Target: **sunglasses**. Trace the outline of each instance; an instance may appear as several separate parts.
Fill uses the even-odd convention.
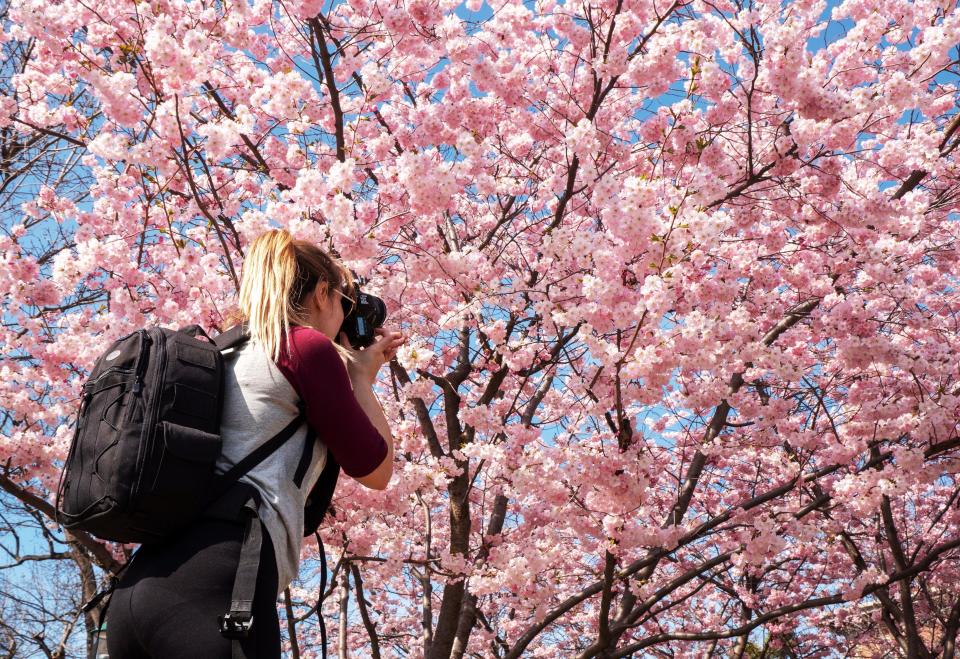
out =
[[[340,289],[334,289],[342,298],[341,303],[343,307],[344,313],[345,318],[352,313],[356,306],[356,300],[349,296]]]

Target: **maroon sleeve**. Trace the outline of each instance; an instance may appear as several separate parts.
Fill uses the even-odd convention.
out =
[[[344,471],[351,477],[363,477],[379,466],[388,453],[386,442],[371,422],[355,397],[345,364],[330,339],[320,331],[310,327],[296,326],[290,329],[291,349],[288,354],[285,338],[281,338],[281,353],[277,365],[303,400],[309,424],[331,452]]]

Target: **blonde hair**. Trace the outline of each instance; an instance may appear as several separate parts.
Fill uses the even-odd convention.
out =
[[[318,285],[325,286],[327,296],[335,289],[345,290],[350,295],[355,288],[350,270],[312,242],[294,239],[286,229],[273,229],[260,234],[249,247],[243,263],[238,306],[233,318],[248,323],[251,339],[258,341],[274,361],[279,360],[281,337],[286,337],[287,350],[290,350],[289,331],[291,326],[308,324],[308,307],[303,303]],[[350,360],[349,351],[337,342],[337,337],[330,337],[340,354]]]

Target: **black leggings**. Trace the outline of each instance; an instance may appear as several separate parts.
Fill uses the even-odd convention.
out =
[[[242,523],[202,518],[169,540],[141,547],[121,576],[107,609],[107,644],[110,659],[231,659],[231,641],[219,633],[217,617],[229,609],[234,579],[239,560],[243,531]],[[248,636],[240,642],[248,658],[279,659],[281,655],[281,640],[276,600],[278,580],[275,556],[269,534],[263,526],[260,568],[257,577],[253,608],[253,623]]]

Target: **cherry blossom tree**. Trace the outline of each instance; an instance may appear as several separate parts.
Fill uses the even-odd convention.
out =
[[[4,490],[48,515],[84,375],[109,341],[140,326],[200,324],[219,332],[232,312],[246,245],[264,229],[279,225],[338,254],[388,303],[389,321],[414,337],[377,385],[398,439],[396,475],[384,493],[343,481],[323,533],[333,572],[321,612],[340,623],[335,643],[359,656],[465,657],[816,656],[872,651],[907,657],[955,657],[960,616],[960,467],[957,272],[960,12],[950,0],[739,1],[683,0],[503,1],[397,0],[184,2],[180,0],[13,0],[3,28],[4,45],[26,55],[7,80],[0,115],[3,144],[51,143],[84,183],[32,176],[20,182],[32,194],[4,206],[0,289],[5,290],[1,391]],[[287,644],[294,657],[316,651],[314,567],[285,594]],[[81,535],[73,539],[102,570],[117,566],[125,550]]]

